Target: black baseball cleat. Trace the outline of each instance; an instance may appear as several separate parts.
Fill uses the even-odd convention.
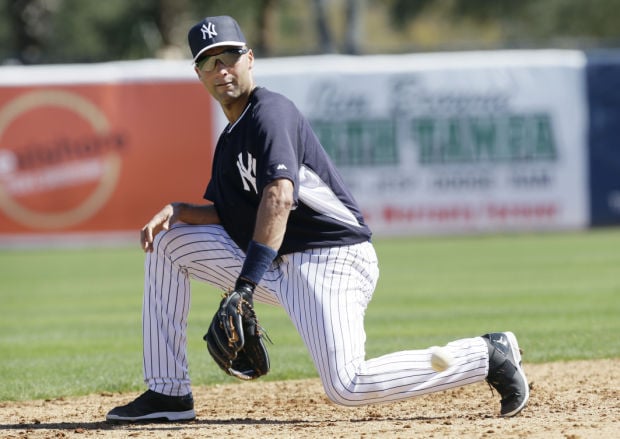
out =
[[[511,332],[503,332],[486,334],[482,336],[487,343],[489,350],[489,371],[486,379],[489,384],[499,392],[502,397],[500,415],[503,417],[509,417],[517,415],[526,405],[529,398],[529,386],[521,364],[521,353],[515,335]]]
[[[194,405],[192,393],[182,396],[169,396],[148,390],[133,401],[126,405],[117,407],[111,410],[106,417],[106,421],[127,422],[146,422],[169,421],[187,421],[195,419]]]

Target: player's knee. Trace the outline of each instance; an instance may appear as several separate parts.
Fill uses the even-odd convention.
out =
[[[154,252],[160,252],[164,253],[169,248],[168,244],[175,239],[178,235],[178,230],[173,227],[168,230],[162,231],[155,236],[153,242],[153,246]]]
[[[335,380],[329,382],[323,381],[323,385],[326,395],[333,403],[344,406],[350,407],[354,407],[368,404],[367,400],[363,393],[359,392],[355,383],[351,381],[344,382],[340,381],[335,382]]]

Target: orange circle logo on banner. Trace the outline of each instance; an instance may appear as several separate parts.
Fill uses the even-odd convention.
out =
[[[0,203],[0,208],[6,216],[23,225],[36,229],[64,229],[80,223],[95,215],[112,195],[119,180],[122,162],[115,143],[119,141],[110,132],[109,123],[104,113],[93,103],[76,93],[57,90],[35,90],[16,97],[0,109]]]

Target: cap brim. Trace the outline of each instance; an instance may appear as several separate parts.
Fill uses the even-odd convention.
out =
[[[227,46],[244,47],[247,43],[237,41],[222,41],[224,42],[219,42],[205,47],[199,51],[193,59],[194,62],[205,52],[211,49],[218,47]]]

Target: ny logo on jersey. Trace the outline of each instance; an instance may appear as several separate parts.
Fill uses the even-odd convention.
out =
[[[241,179],[244,187],[244,190],[249,191],[251,190],[250,185],[254,190],[255,193],[257,193],[256,180],[256,161],[248,151],[248,157],[247,164],[244,163],[242,153],[239,153],[237,162],[237,166],[239,170]]]
[[[213,37],[218,35],[212,22],[209,22],[208,25],[203,24],[201,28],[202,36],[203,40],[207,40],[207,36],[212,39]]]

